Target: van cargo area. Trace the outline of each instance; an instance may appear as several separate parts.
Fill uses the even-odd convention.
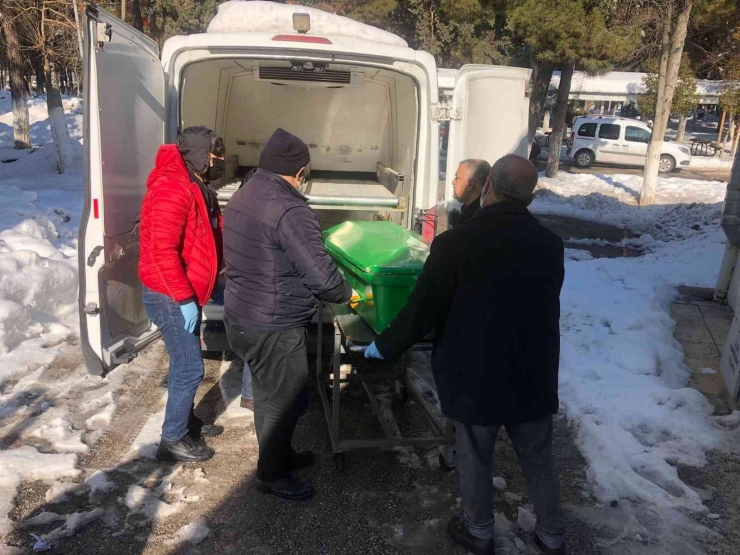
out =
[[[211,59],[190,64],[184,69],[181,90],[180,129],[195,125],[206,125],[223,137],[233,171],[228,173],[219,192],[219,200],[223,206],[238,188],[242,177],[248,170],[257,166],[265,143],[277,128],[282,128],[296,135],[309,145],[311,156],[311,176],[305,192],[325,229],[348,220],[388,220],[408,228],[412,212],[414,172],[417,144],[419,105],[417,86],[412,77],[391,70],[369,67],[301,61],[238,59]]]

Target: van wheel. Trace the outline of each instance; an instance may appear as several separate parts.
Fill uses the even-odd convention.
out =
[[[659,162],[659,172],[664,173],[669,173],[674,171],[676,167],[676,161],[672,156],[668,155],[661,155]]]
[[[581,150],[576,153],[574,158],[577,166],[581,168],[587,168],[593,165],[594,159],[594,154],[589,150]]]

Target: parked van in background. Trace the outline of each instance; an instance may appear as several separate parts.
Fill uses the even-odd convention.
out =
[[[455,74],[452,95],[439,97],[435,59],[430,53],[410,49],[402,38],[326,12],[297,5],[276,4],[269,14],[250,13],[252,2],[226,2],[218,10],[241,10],[239,24],[260,25],[259,29],[223,29],[167,39],[161,57],[156,42],[101,9],[89,4],[85,16],[84,88],[86,169],[84,209],[79,237],[79,295],[82,352],[90,373],[101,374],[130,359],[160,336],[145,313],[138,274],[139,214],[148,176],[161,143],[175,143],[180,129],[205,124],[226,141],[229,174],[219,190],[219,202],[226,203],[244,174],[257,165],[264,144],[278,126],[300,137],[311,148],[311,177],[305,193],[325,229],[348,220],[387,220],[412,230],[433,224],[427,213],[438,204],[440,124],[449,120],[445,201],[448,209],[459,206],[452,198],[452,178],[461,159],[482,158],[493,161],[511,152],[526,156],[530,69],[477,65],[464,66]],[[209,303],[204,309],[203,349],[228,349],[222,329],[223,307]]]
[[[652,132],[651,128],[642,121],[612,116],[586,116],[576,118],[572,127],[571,143],[567,151],[568,156],[572,157],[578,167],[586,168],[595,163],[609,163],[639,166],[644,166],[648,145]],[[660,156],[659,171],[665,173],[674,171],[678,167],[689,166],[691,159],[690,147],[674,142],[664,141]]]

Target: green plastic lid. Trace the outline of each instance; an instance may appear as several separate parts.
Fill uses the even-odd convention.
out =
[[[324,232],[325,245],[332,256],[340,258],[350,263],[366,273],[376,275],[419,275],[429,252],[429,247],[422,240],[420,236],[394,223],[385,221],[347,221]]]

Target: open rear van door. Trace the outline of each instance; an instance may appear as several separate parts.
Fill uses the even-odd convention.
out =
[[[82,350],[86,366],[91,373],[102,375],[117,365],[129,361],[143,348],[158,338],[159,334],[148,319],[142,301],[142,287],[138,277],[139,243],[139,214],[148,176],[158,149],[164,142],[165,116],[165,79],[156,42],[102,10],[88,5],[84,20],[84,111],[85,185],[84,209],[79,234],[79,299]]]
[[[458,166],[462,160],[473,158],[483,159],[492,164],[504,155],[511,154],[528,155],[528,122],[530,69],[482,65],[465,65],[457,72],[454,90],[449,112],[450,124],[449,129],[445,196],[448,210],[453,199],[452,181]]]

